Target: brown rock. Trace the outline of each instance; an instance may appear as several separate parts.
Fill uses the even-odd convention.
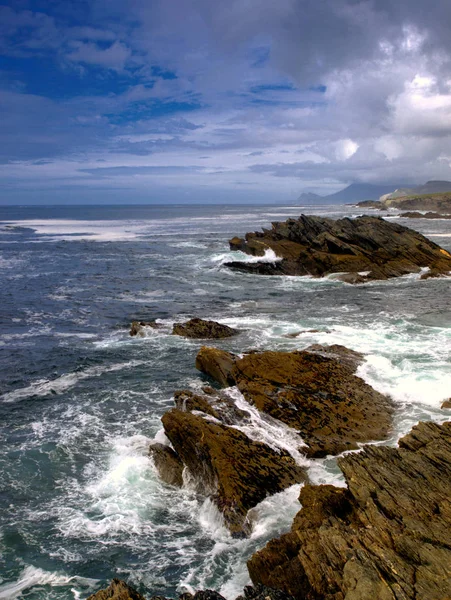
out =
[[[212,394],[210,392],[210,396],[203,396],[192,392],[188,390],[176,391],[174,395],[176,408],[185,412],[200,411],[219,419],[219,414],[214,409],[211,403],[211,398]]]
[[[323,456],[357,448],[359,443],[386,438],[391,428],[393,406],[389,399],[376,391],[353,373],[363,356],[340,346],[313,346],[315,352],[300,351],[290,352],[257,352],[245,355],[242,359],[212,348],[202,348],[196,360],[196,367],[214,377],[222,385],[236,384],[248,402],[256,406],[260,411],[268,414],[297,430],[308,447],[307,456]],[[224,359],[228,361],[226,373],[222,367]]]
[[[251,525],[246,518],[248,511],[267,496],[278,492],[293,484],[306,480],[305,470],[296,464],[294,460],[288,453],[283,451],[277,452],[264,444],[250,440],[245,434],[238,430],[216,422],[210,422],[198,415],[173,409],[163,416],[162,420],[165,432],[177,453],[198,485],[200,493],[210,496],[224,516],[225,522],[233,534],[237,535],[250,533]]]
[[[251,273],[271,275],[308,275],[320,277],[335,273],[347,273],[345,280],[350,283],[360,283],[377,279],[385,279],[420,271],[422,267],[429,267],[446,275],[451,269],[451,254],[417,232],[396,223],[386,221],[379,217],[364,216],[353,219],[346,218],[335,221],[328,218],[302,215],[297,219],[289,219],[285,222],[274,222],[270,231],[249,233],[239,243],[235,240],[231,245],[231,249],[235,249],[239,244],[239,249],[254,256],[264,256],[266,249],[272,249],[281,260],[273,263],[265,262],[255,262],[251,263],[235,261],[225,264],[231,268]]]
[[[451,398],[444,401],[441,406],[442,409],[451,409]]]
[[[359,365],[363,363],[364,359],[364,355],[361,353],[348,348],[342,345],[336,344],[329,345],[317,344],[313,344],[304,349],[306,351],[318,354],[324,356],[329,356],[335,359],[342,364],[347,365],[351,370],[355,371]]]
[[[181,487],[183,484],[183,474],[184,464],[176,453],[168,446],[158,443],[152,443],[149,448],[149,454],[153,459],[156,468],[161,479],[170,485]]]
[[[250,559],[248,566],[252,580],[283,591],[300,600],[445,600],[451,598],[451,423],[419,423],[399,444],[399,448],[367,447],[360,453],[346,455],[338,460],[349,488],[345,489],[329,486],[306,486],[301,490],[300,501],[303,507],[294,520],[291,532],[270,543]]]
[[[89,596],[87,600],[146,600],[137,591],[127,585],[123,580],[113,579],[111,584],[107,588]]]
[[[430,269],[430,270],[422,274],[420,278],[422,280],[424,280],[432,278],[443,277],[444,275],[440,270],[434,269]]]
[[[195,365],[197,369],[205,373],[211,377],[224,387],[230,385],[234,385],[234,380],[231,374],[232,369],[238,357],[231,353],[212,347],[203,346],[197,355]]]
[[[237,335],[239,331],[226,325],[218,323],[214,321],[210,321],[197,318],[193,318],[185,323],[174,323],[172,334],[195,339],[220,339],[230,337]]]

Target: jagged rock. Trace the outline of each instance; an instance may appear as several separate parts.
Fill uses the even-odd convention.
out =
[[[451,597],[451,422],[442,424],[420,423],[399,442],[399,448],[368,446],[360,453],[346,455],[338,460],[348,486],[340,489],[332,486],[303,486],[300,495],[301,509],[294,520],[291,532],[271,542],[249,560],[248,566],[252,581],[281,590],[299,600],[445,600]]]
[[[174,395],[176,408],[182,411],[186,411],[190,412],[199,411],[211,416],[227,425],[234,425],[241,421],[246,423],[250,420],[248,413],[238,408],[232,398],[211,388],[207,395],[196,394],[188,390],[177,391]]]
[[[170,485],[181,487],[183,484],[183,473],[184,465],[177,453],[168,446],[158,443],[152,443],[149,448],[149,456],[152,457],[159,476],[162,480]]]
[[[385,439],[390,431],[392,420],[393,406],[390,400],[375,390],[354,374],[356,367],[363,358],[360,354],[337,345],[331,347],[314,345],[312,351],[278,352],[252,352],[240,358],[215,348],[202,347],[195,366],[216,379],[223,386],[236,385],[248,402],[254,405],[261,411],[297,430],[307,446],[306,454],[311,457],[319,457],[357,448],[359,443],[367,441]],[[223,367],[224,362],[228,368],[225,374]]]
[[[442,403],[441,408],[444,409],[451,409],[451,398],[449,398]]]
[[[226,325],[218,323],[214,321],[210,321],[197,318],[193,318],[185,323],[174,323],[172,334],[194,339],[220,339],[230,337],[237,335],[239,331]]]
[[[266,250],[271,249],[280,260],[276,262],[245,262],[235,261],[224,264],[232,268],[245,272],[268,275],[307,275],[318,277],[333,274],[344,274],[345,280],[350,283],[362,283],[367,281],[385,279],[418,272],[424,267],[429,267],[447,275],[451,270],[451,254],[417,232],[398,224],[386,221],[379,217],[364,216],[353,219],[346,218],[335,221],[329,218],[302,215],[297,219],[289,219],[284,222],[274,222],[270,231],[247,233],[244,240],[233,239],[231,249],[238,248],[242,251],[254,256],[263,256]]]
[[[200,411],[207,414],[219,419],[219,414],[215,411],[208,398],[192,392],[188,390],[176,391],[174,395],[176,408],[185,412]]]
[[[231,372],[235,363],[237,356],[231,353],[215,348],[203,346],[197,355],[195,365],[197,369],[205,373],[217,381],[221,386],[234,385],[234,380],[231,376]]]
[[[130,336],[136,336],[145,337],[145,333],[144,328],[149,327],[153,329],[160,329],[164,326],[154,321],[134,321],[131,323]]]
[[[223,515],[226,524],[232,533],[238,535],[250,533],[251,525],[246,518],[248,511],[267,496],[278,492],[295,483],[306,480],[305,470],[296,464],[294,460],[287,452],[281,451],[277,452],[265,444],[253,441],[242,432],[215,420],[209,421],[199,415],[173,408],[161,418],[165,432],[177,453],[198,485],[199,492],[210,497]]]
[[[87,600],[145,600],[145,598],[123,581],[118,579],[113,579],[111,584],[107,588],[89,596]]]

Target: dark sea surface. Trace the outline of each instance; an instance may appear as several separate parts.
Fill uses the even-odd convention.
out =
[[[206,381],[193,365],[202,342],[169,335],[173,323],[196,316],[217,320],[244,330],[238,337],[212,343],[236,353],[251,349],[301,349],[313,343],[342,344],[368,355],[358,373],[371,385],[394,398],[398,407],[391,444],[421,419],[444,421],[451,413],[440,409],[441,402],[451,396],[451,279],[420,280],[418,275],[353,287],[331,278],[262,277],[229,271],[221,264],[237,255],[228,249],[228,239],[304,212],[335,217],[362,214],[354,207],[170,206],[78,207],[0,207],[1,353],[0,402],[0,599],[83,599],[116,577],[125,579],[143,593],[173,596],[180,591],[210,587],[233,599],[248,581],[245,560],[269,539],[288,529],[298,509],[299,485],[264,501],[254,511],[254,532],[249,539],[231,539],[213,505],[187,487],[179,491],[161,483],[147,454],[152,439],[164,440],[160,418],[172,404],[175,389],[199,389]],[[451,221],[401,220],[394,211],[388,216],[421,232],[451,251]],[[344,485],[333,458],[309,461],[311,480]],[[255,432],[269,443],[290,448],[292,438],[287,431],[271,432],[255,421]],[[130,321],[158,319],[165,327],[138,338],[129,337]],[[284,334],[313,329],[318,330],[289,340]]]

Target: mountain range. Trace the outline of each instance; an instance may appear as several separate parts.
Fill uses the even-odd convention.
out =
[[[355,183],[335,193],[326,196],[322,196],[309,192],[301,193],[297,201],[302,204],[339,204],[360,202],[366,200],[378,200],[382,196],[393,193],[397,190],[397,195],[404,196],[404,195],[427,194],[446,192],[451,191],[451,182],[431,180],[421,185],[414,187],[403,184],[381,184],[383,185]]]

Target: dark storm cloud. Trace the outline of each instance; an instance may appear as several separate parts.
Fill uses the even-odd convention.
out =
[[[42,3],[37,11],[26,0],[0,7],[0,50],[5,58],[0,76],[0,104],[4,117],[0,126],[0,160],[15,166],[0,173],[12,186],[15,178],[48,183],[49,179],[75,181],[111,180],[112,187],[122,177],[134,185],[145,178],[148,186],[152,177],[179,180],[180,185],[214,185],[216,173],[218,187],[247,184],[263,191],[307,185],[310,189],[359,181],[416,181],[433,177],[450,178],[451,146],[451,1],[439,0],[426,4],[423,0],[278,0],[232,0],[220,4],[206,0],[145,0]],[[103,173],[95,166],[104,160]],[[254,164],[264,154],[264,164]]]

